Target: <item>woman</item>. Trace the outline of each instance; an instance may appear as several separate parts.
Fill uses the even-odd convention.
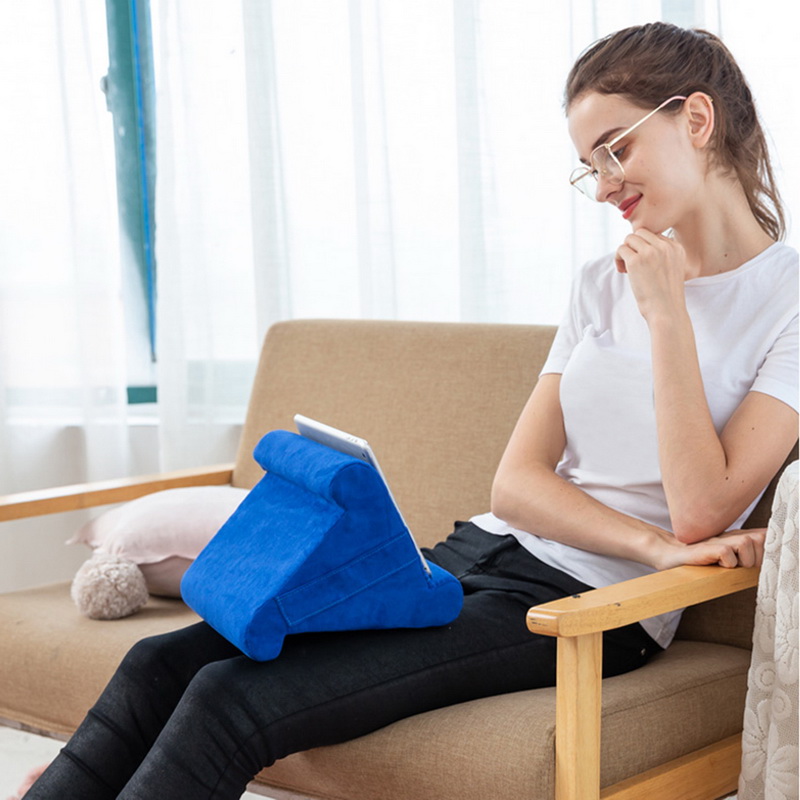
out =
[[[69,744],[26,795],[28,799],[238,798],[257,771],[288,753],[353,738],[413,714],[474,698],[554,684],[555,641],[527,632],[524,613],[530,605],[678,564],[756,565],[761,562],[764,532],[736,530],[787,455],[797,436],[797,253],[776,241],[783,235],[782,214],[750,93],[731,55],[715,37],[658,23],[625,30],[598,43],[579,59],[568,78],[566,102],[570,134],[584,166],[573,174],[572,184],[620,210],[634,229],[613,255],[587,265],[579,278],[546,366],[508,444],[493,486],[492,512],[458,525],[455,532],[426,556],[460,578],[465,594],[464,610],[453,625],[433,629],[290,636],[277,660],[251,662],[204,623],[136,644]],[[635,669],[670,642],[679,615],[668,615],[605,634],[604,675]]]

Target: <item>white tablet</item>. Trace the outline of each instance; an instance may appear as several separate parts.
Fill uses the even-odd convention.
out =
[[[360,459],[374,467],[385,485],[388,495],[410,536],[425,569],[430,575],[430,568],[414,538],[394,498],[378,462],[369,444],[365,439],[352,435],[320,422],[298,414],[294,416],[294,421],[300,434],[309,439],[343,453]]]

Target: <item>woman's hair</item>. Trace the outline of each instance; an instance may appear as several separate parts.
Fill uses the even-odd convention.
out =
[[[782,239],[785,233],[785,219],[779,193],[775,184],[766,141],[749,87],[734,57],[717,36],[701,29],[687,30],[662,21],[623,29],[596,42],[578,58],[567,79],[564,102],[567,111],[575,100],[587,92],[621,95],[630,102],[645,109],[654,108],[673,95],[688,95],[697,91],[707,93],[714,102],[716,123],[710,144],[712,157],[719,166],[736,174],[743,188],[752,212],[763,229],[774,239]]]

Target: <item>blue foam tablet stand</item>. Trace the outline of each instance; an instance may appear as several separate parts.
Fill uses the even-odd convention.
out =
[[[253,660],[266,661],[279,655],[285,636],[292,633],[447,625],[458,616],[464,598],[459,580],[433,563],[429,575],[424,568],[410,535],[397,512],[377,471],[367,463],[287,431],[273,431],[262,438],[253,454],[266,473],[185,573],[180,587],[185,602],[222,635]]]

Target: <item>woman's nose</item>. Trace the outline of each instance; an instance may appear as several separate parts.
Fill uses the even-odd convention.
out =
[[[597,183],[596,198],[597,202],[609,202],[612,196],[620,190],[625,180],[607,172],[599,172],[597,178]]]

